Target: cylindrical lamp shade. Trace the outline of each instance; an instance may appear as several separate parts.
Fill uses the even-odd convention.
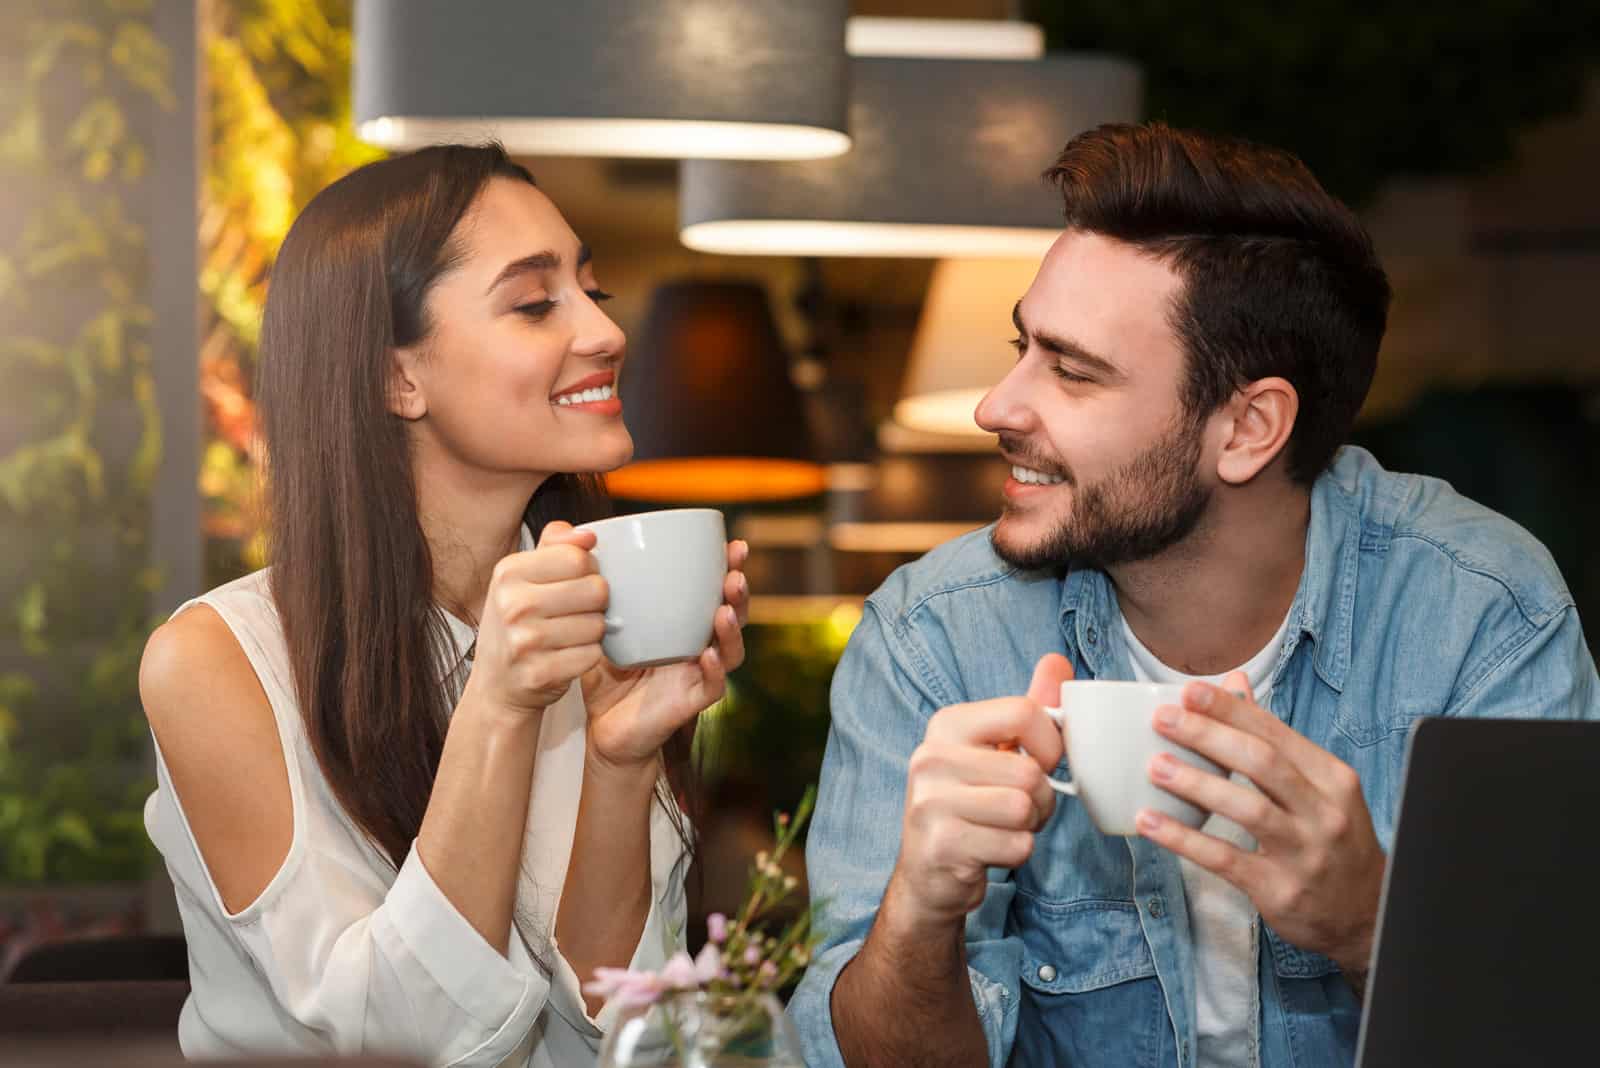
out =
[[[813,159],[847,151],[848,60],[844,50],[846,0],[672,0],[594,0],[556,4],[514,0],[474,0],[464,3],[357,0],[354,16],[353,107],[359,135],[373,143],[402,150],[436,142],[499,139],[514,154],[684,158]]]
[[[1008,341],[1014,334],[1011,312],[1032,283],[1040,264],[1037,259],[1015,260],[943,260],[935,267],[911,346],[900,398],[894,409],[895,423],[916,431],[990,438],[973,420],[978,401],[1010,370],[1018,355]]]
[[[685,160],[680,183],[680,238],[686,246],[703,251],[744,254],[1040,257],[1060,230],[1061,204],[1039,178],[1071,137],[1100,123],[1138,119],[1142,83],[1137,66],[1113,57],[1069,53],[1032,61],[953,60],[864,57],[851,59],[850,152],[835,159],[777,163]]]
[[[763,288],[755,282],[684,280],[657,288],[642,329],[631,345],[621,380],[626,422],[635,441],[635,461],[606,477],[608,489],[614,497],[651,502],[722,502],[780,500],[816,495],[825,487],[825,470],[813,461],[800,398],[790,378],[786,355]]]

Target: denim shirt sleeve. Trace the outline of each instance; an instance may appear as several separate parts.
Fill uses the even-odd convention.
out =
[[[831,1015],[831,997],[837,977],[860,949],[876,915],[899,850],[908,764],[931,716],[940,707],[961,700],[934,670],[928,655],[893,630],[870,600],[835,674],[831,695],[832,723],[822,769],[818,800],[807,847],[808,877],[821,943],[788,1008],[800,1037],[806,1064],[814,1068],[843,1066]],[[998,1068],[1007,1058],[1016,1029],[1022,950],[1020,939],[1005,932],[1013,884],[1000,872],[993,873],[983,904],[967,918],[966,947],[972,991],[988,1047],[990,1064]]]
[[[1570,605],[1540,625],[1515,634],[1486,652],[1475,669],[1468,677],[1463,693],[1452,703],[1446,715],[1463,717],[1600,720],[1600,682],[1576,609]]]

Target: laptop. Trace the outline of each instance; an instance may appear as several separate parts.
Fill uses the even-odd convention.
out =
[[[1358,1042],[1359,1068],[1600,1064],[1600,722],[1424,718],[1413,730],[1407,746],[1399,815],[1381,899],[1376,943]]]

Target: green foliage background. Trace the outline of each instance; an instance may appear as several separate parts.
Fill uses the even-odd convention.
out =
[[[256,489],[258,457],[255,408],[251,394],[260,325],[272,262],[290,224],[313,195],[348,171],[384,153],[356,139],[350,101],[351,3],[347,0],[205,0],[202,45],[207,74],[208,120],[201,198],[202,261],[200,284],[207,305],[201,352],[200,386],[206,413],[206,436],[201,459],[200,487],[204,508],[207,584],[214,586],[265,564]]]
[[[0,499],[0,765],[0,881],[23,882],[125,878],[140,875],[150,855],[138,809],[150,785],[140,777],[146,737],[137,705],[136,674],[157,577],[148,566],[149,495],[161,455],[160,420],[154,403],[146,283],[149,272],[140,207],[147,157],[140,136],[176,104],[165,50],[150,29],[151,0],[26,0],[8,7],[0,45],[0,296]]]

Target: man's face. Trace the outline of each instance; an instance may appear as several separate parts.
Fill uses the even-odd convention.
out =
[[[1014,467],[1005,487],[1006,506],[991,539],[1001,558],[1026,569],[1063,565],[1104,568],[1151,557],[1180,542],[1196,527],[1208,507],[1212,487],[1202,476],[1205,420],[1190,417],[1180,398],[1186,358],[1168,313],[1183,281],[1168,265],[1109,238],[1068,230],[1056,241],[1016,311],[1019,359],[1013,370],[979,403],[976,422],[1000,437],[1002,453]]]

